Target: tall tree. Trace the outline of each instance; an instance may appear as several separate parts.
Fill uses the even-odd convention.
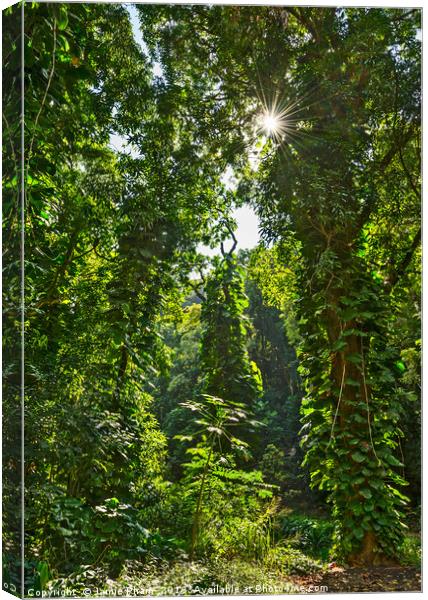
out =
[[[162,362],[162,346],[156,331],[156,321],[181,277],[191,269],[196,246],[209,232],[218,204],[224,205],[218,167],[208,162],[194,133],[184,129],[178,108],[188,100],[154,79],[150,62],[134,40],[127,10],[121,5],[63,5],[34,3],[25,5],[26,49],[26,194],[25,217],[26,243],[26,435],[27,547],[31,563],[50,554],[53,568],[63,572],[71,569],[77,557],[72,550],[78,543],[88,565],[100,555],[115,568],[125,556],[141,555],[143,544],[129,536],[120,556],[114,548],[116,531],[107,522],[115,506],[105,504],[113,498],[130,509],[136,533],[144,522],[159,492],[165,457],[165,442],[151,408],[150,384]],[[118,133],[133,144],[133,152],[113,153],[108,146],[111,133]],[[11,235],[19,233],[17,203],[11,205]],[[89,521],[95,527],[100,518],[111,542],[87,528]]]
[[[238,264],[234,251],[236,240],[230,251],[226,252],[222,249],[222,257],[216,260],[216,264],[210,273],[204,287],[205,298],[202,304],[201,317],[202,330],[201,341],[201,389],[204,393],[216,396],[228,401],[234,401],[244,404],[249,412],[254,411],[256,402],[262,391],[260,372],[256,364],[250,360],[247,348],[249,325],[245,312],[248,302],[244,286],[244,268]]]
[[[205,137],[214,139],[231,164],[242,164],[243,146],[253,150],[258,118],[262,120],[267,141],[258,172],[258,184],[252,192],[267,240],[295,239],[300,242],[299,290],[301,297],[298,312],[304,342],[299,352],[307,390],[305,408],[307,457],[314,483],[329,489],[337,524],[336,539],[337,552],[353,564],[378,562],[395,552],[402,535],[399,507],[405,500],[398,488],[403,483],[395,469],[396,425],[400,407],[395,395],[397,349],[387,347],[385,340],[393,295],[411,261],[420,240],[419,205],[420,43],[416,37],[421,15],[418,10],[267,7],[166,7],[162,10],[141,6],[142,27],[154,54],[160,58],[171,85],[179,85],[213,116]],[[385,262],[371,262],[368,248],[376,247],[387,228],[401,231],[387,242]],[[190,112],[198,119],[197,109]],[[207,126],[207,117],[199,121]]]

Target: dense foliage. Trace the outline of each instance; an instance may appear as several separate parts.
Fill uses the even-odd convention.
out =
[[[316,571],[330,558],[351,565],[389,564],[406,556],[405,522],[415,526],[420,496],[420,10],[198,5],[138,5],[135,9],[145,44],[135,41],[128,8],[120,4],[69,4],[25,3],[25,53],[24,172],[20,161],[20,6],[5,10],[3,126],[4,354],[4,581],[19,591],[21,442],[20,435],[21,368],[24,375],[25,437],[25,585],[27,589],[65,588],[136,573],[168,579],[166,567],[201,560],[206,579],[230,561],[231,579],[274,572],[280,577]],[[249,202],[259,216],[262,239],[256,248],[238,252],[233,209]],[[21,233],[25,234],[23,290],[21,286]],[[212,260],[201,254],[201,243],[218,251]],[[121,151],[112,149],[112,135],[126,141]],[[20,363],[22,325],[25,331],[25,361]]]

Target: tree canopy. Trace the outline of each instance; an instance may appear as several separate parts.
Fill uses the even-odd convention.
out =
[[[421,154],[420,9],[139,4],[134,7],[144,44],[136,42],[128,8],[122,4],[34,3],[24,5],[24,57],[20,56],[20,6],[4,12],[3,85],[4,395],[4,537],[6,580],[19,591],[20,522],[16,510],[21,474],[19,407],[23,393],[25,414],[25,589],[58,589],[121,576],[137,565],[234,559],[292,573],[311,572],[328,559],[352,566],[391,565],[403,560],[407,528],[420,502],[420,195]],[[248,203],[258,215],[261,239],[256,247],[239,251],[233,210]],[[310,525],[318,551],[294,539],[291,511],[322,519],[320,527]],[[24,83],[24,161],[20,161],[20,83]],[[125,142],[121,152],[112,148],[111,135]],[[218,252],[211,260],[200,251],[204,245]]]

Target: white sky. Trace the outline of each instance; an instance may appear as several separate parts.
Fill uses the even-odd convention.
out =
[[[238,243],[237,245],[237,249],[250,249],[255,247],[259,241],[259,223],[257,215],[251,207],[247,205],[232,210],[232,217],[237,221],[237,228],[234,233]],[[220,248],[212,249],[201,244],[197,247],[199,252],[208,256],[212,256],[220,254]],[[231,238],[230,241],[226,241],[224,245],[226,250],[233,244]]]

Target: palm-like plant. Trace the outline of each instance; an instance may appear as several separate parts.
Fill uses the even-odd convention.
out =
[[[182,466],[190,468],[199,475],[199,487],[192,525],[191,546],[190,557],[194,557],[195,548],[197,543],[204,497],[204,493],[207,477],[213,465],[213,459],[216,454],[220,464],[228,465],[228,460],[224,454],[225,450],[234,452],[244,458],[251,458],[247,443],[233,435],[233,428],[241,425],[257,426],[262,424],[252,418],[242,403],[227,401],[219,397],[203,394],[203,401],[191,401],[180,404],[195,414],[192,424],[195,428],[193,435],[178,435],[174,438],[184,441],[196,441],[196,445],[187,449],[187,453],[193,455],[192,461]]]

